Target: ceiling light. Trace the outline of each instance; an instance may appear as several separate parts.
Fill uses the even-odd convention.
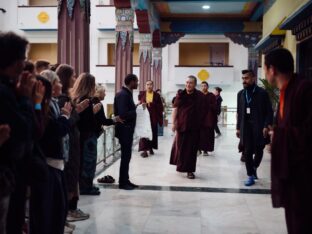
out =
[[[211,9],[210,8],[210,6],[208,5],[204,5],[201,7],[205,10]]]

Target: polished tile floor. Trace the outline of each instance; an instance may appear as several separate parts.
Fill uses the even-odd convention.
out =
[[[269,172],[270,158],[269,153],[265,153],[264,159],[258,174],[260,178],[256,185],[251,188],[247,188],[242,184],[246,176],[245,167],[239,160],[240,156],[237,150],[238,141],[235,137],[235,130],[230,127],[222,129],[222,136],[216,140],[216,150],[208,157],[198,156],[196,180],[187,180],[186,175],[175,171],[175,167],[169,164],[169,159],[173,137],[170,131],[165,131],[165,136],[159,138],[159,149],[153,157],[141,158],[135,146],[131,163],[130,175],[133,182],[142,186],[139,190],[129,191],[118,190],[117,185],[107,186],[101,186],[101,195],[97,197],[87,196],[82,196],[80,202],[80,208],[91,214],[91,219],[75,223],[77,227],[74,233],[81,234],[98,234],[102,233],[113,234],[137,234],[141,233],[148,234],[164,233],[169,234],[208,234],[212,233],[251,234],[262,233],[273,234],[286,233],[284,214],[282,209],[273,209],[269,192],[270,185]],[[110,174],[118,181],[119,159],[99,176]]]

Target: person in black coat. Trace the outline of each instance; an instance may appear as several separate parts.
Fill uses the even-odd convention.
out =
[[[221,94],[222,90],[222,88],[218,87],[216,87],[215,90],[215,94],[216,98],[217,108],[216,112],[218,117],[220,116],[221,112],[221,105],[223,101],[223,100],[220,94]],[[217,135],[216,137],[217,137],[221,136],[221,132],[218,126],[218,119],[215,126],[215,131]]]
[[[129,177],[129,165],[131,158],[133,140],[133,136],[135,128],[136,122],[136,106],[133,100],[133,90],[138,88],[138,80],[137,76],[133,74],[128,74],[125,79],[125,85],[116,95],[114,101],[114,112],[115,116],[119,116],[125,122],[116,124],[116,129],[115,134],[118,139],[121,146],[121,160],[120,167],[119,184],[119,188],[122,189],[131,190],[137,187],[136,185],[130,182]]]
[[[246,166],[248,178],[244,185],[249,186],[254,185],[257,174],[256,172],[262,160],[264,146],[269,143],[268,130],[269,126],[271,126],[273,121],[273,111],[271,102],[268,94],[264,89],[257,86],[255,82],[255,76],[252,70],[242,70],[242,76],[244,89],[239,92],[237,96],[237,119],[236,134],[240,139],[240,143],[243,147],[243,151],[246,158]],[[254,153],[256,157],[253,157]]]

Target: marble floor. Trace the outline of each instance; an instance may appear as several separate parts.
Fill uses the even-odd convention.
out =
[[[270,184],[270,155],[266,152],[261,166],[258,173],[259,180],[254,187],[246,188],[243,184],[246,174],[244,164],[240,162],[240,155],[237,149],[238,141],[235,137],[235,128],[222,128],[222,136],[216,140],[215,152],[207,157],[199,156],[197,163],[196,180],[188,180],[185,174],[176,172],[175,167],[169,164],[170,151],[173,138],[171,131],[165,131],[165,136],[159,138],[159,149],[154,155],[147,158],[141,158],[137,150],[137,146],[134,147],[130,170],[131,180],[140,186],[139,190],[130,191],[118,190],[117,185],[105,186],[99,185],[102,192],[100,196],[82,196],[78,207],[91,214],[91,219],[75,223],[76,229],[74,233],[81,234],[98,234],[102,233],[115,234],[154,234],[158,233],[175,234],[211,234],[215,233],[248,234],[264,233],[271,234],[278,234],[287,233],[283,209],[272,209],[269,192]],[[105,170],[99,176],[110,174],[118,181],[119,160],[118,160]]]

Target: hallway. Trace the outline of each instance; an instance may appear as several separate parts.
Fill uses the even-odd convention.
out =
[[[269,170],[270,162],[268,153],[265,154],[263,162],[258,173],[260,180],[251,188],[247,188],[242,184],[245,177],[245,165],[239,161],[240,155],[237,150],[238,141],[235,137],[235,131],[233,127],[223,128],[223,135],[216,140],[216,150],[212,155],[207,157],[199,156],[197,163],[196,180],[188,180],[185,174],[176,173],[174,166],[168,164],[173,137],[171,132],[165,130],[165,136],[158,139],[160,148],[154,155],[147,158],[141,158],[135,145],[131,166],[130,174],[133,182],[141,186],[139,190],[127,191],[117,189],[117,185],[100,186],[102,194],[98,197],[86,196],[81,196],[80,208],[91,214],[91,219],[75,223],[77,227],[74,233],[107,233],[112,234],[165,233],[169,234],[180,233],[192,234],[203,233],[235,233],[239,234],[248,233],[254,234],[259,233],[286,233],[286,227],[284,219],[284,213],[282,209],[273,209],[269,192],[270,185]],[[118,181],[119,159],[99,176],[110,174]]]

